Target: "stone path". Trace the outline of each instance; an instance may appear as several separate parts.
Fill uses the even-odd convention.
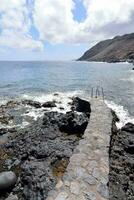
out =
[[[59,180],[54,191],[51,191],[48,195],[47,200],[105,200],[109,199],[109,193],[107,183],[108,183],[109,165],[109,149],[110,137],[111,129],[112,117],[110,109],[106,106],[102,100],[94,99],[91,101],[91,105],[92,111],[90,121],[86,130],[83,138],[75,150],[71,158],[65,174],[61,181]]]

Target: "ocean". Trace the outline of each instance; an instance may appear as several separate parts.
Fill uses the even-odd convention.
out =
[[[79,96],[83,98],[90,99],[91,95],[92,88],[94,88],[94,96],[97,86],[100,91],[104,90],[105,101],[108,106],[114,110],[115,110],[120,119],[118,126],[120,127],[129,121],[134,123],[134,73],[132,64],[126,63],[104,63],[69,61],[37,61],[35,62],[31,61],[27,62],[19,61],[11,61],[13,62],[5,61],[0,61],[0,104],[3,104],[10,100],[15,100],[30,99],[42,102],[58,98],[62,105],[65,109],[67,111],[68,102],[71,97],[75,96]],[[32,110],[29,115],[37,117],[38,113]],[[58,96],[53,94],[58,93]]]

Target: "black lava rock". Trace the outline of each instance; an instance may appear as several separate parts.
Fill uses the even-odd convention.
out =
[[[89,118],[88,120],[88,117],[84,114],[78,114],[71,111],[72,112],[67,112],[65,116],[60,120],[59,127],[60,131],[63,132],[70,134],[77,134],[79,136],[83,134],[87,126]]]
[[[10,164],[12,162],[13,170],[17,171],[19,177],[17,183],[14,188],[13,191],[14,194],[19,194],[19,199],[23,200],[27,199],[30,200],[37,199],[39,200],[46,199],[48,192],[52,190],[55,186],[57,181],[57,174],[62,174],[66,167],[66,165],[64,161],[68,161],[73,152],[74,149],[78,144],[80,137],[78,136],[82,136],[85,130],[89,120],[89,118],[85,112],[89,112],[89,109],[83,108],[84,111],[78,114],[78,113],[74,111],[68,112],[66,114],[55,112],[48,112],[44,113],[44,116],[31,123],[31,125],[23,129],[18,129],[16,134],[14,136],[9,142],[4,145],[4,149],[9,152],[12,156],[10,158]],[[45,105],[53,107],[55,104],[55,102],[48,102]],[[32,102],[24,102],[30,105],[36,105]],[[55,165],[56,162],[59,165]],[[14,161],[17,160],[17,162]]]
[[[110,194],[109,199],[112,200],[117,200],[127,199],[132,200],[134,196],[134,183],[133,185],[134,179],[134,130],[134,124],[128,123],[123,127],[122,126],[121,130],[117,130],[113,132],[112,133],[110,148],[110,164],[109,183],[109,192]]]
[[[90,113],[91,111],[91,107],[89,102],[85,100],[78,98],[80,97],[76,97],[73,99],[72,106],[72,110],[74,110],[78,112]]]
[[[56,107],[56,105],[54,101],[49,101],[44,103],[43,102],[42,107],[47,108],[51,108]]]
[[[127,123],[124,127],[123,126],[121,130],[124,131],[132,133],[134,133],[134,124],[130,123]]]
[[[37,108],[41,108],[41,103],[36,101],[28,100],[24,100],[23,99],[22,104],[31,106]]]

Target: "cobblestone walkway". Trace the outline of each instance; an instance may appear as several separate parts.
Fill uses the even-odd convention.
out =
[[[54,191],[51,191],[48,196],[47,200],[104,200],[109,199],[109,193],[107,183],[108,183],[109,165],[109,147],[111,127],[112,117],[110,109],[106,106],[102,100],[94,99],[91,101],[91,105],[92,111],[90,121],[86,130],[83,138],[75,150],[74,153],[70,159],[69,166],[68,164],[67,170],[62,180],[59,180]]]

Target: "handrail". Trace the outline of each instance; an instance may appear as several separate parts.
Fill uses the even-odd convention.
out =
[[[96,86],[98,87],[92,87],[91,90],[91,98],[93,98],[96,97],[94,98],[102,97],[103,101],[105,98],[104,91],[103,87]]]

